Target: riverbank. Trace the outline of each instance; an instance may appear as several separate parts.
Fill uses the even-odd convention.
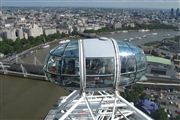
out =
[[[125,30],[138,30],[147,29],[151,30],[155,29],[153,30],[165,29],[174,30],[178,30],[178,27],[176,26],[164,24],[156,23],[153,23],[149,24],[135,24],[135,26],[133,27],[128,26],[124,27],[116,28],[113,26],[108,26],[107,28],[107,26],[97,30],[91,30],[93,29],[89,30],[85,30],[84,33],[98,33],[111,32]]]
[[[16,54],[13,55],[4,59],[1,60],[6,62],[9,61],[7,62],[14,60],[17,56],[20,57],[31,52],[32,51],[36,49],[42,48],[44,46],[44,42],[43,44],[38,45],[30,48],[20,53]],[[48,42],[46,42],[46,44],[50,44],[56,42],[57,40],[56,38],[55,40]],[[60,38],[59,42],[61,40]]]
[[[7,58],[0,59],[0,61],[6,62],[10,62],[16,59],[16,57],[23,57],[27,54],[31,53],[32,51],[37,50],[43,48],[44,45],[48,45],[53,43],[58,42],[65,39],[74,38],[72,39],[80,37],[78,36],[68,36],[70,37],[66,37],[59,39],[55,39],[52,41],[46,42],[38,45],[25,50],[24,51],[17,54],[13,54],[12,56],[5,57]]]
[[[68,95],[69,93],[61,87],[46,81],[33,80],[24,78],[6,76],[2,75],[0,75],[0,107],[0,120],[42,120],[47,114],[59,97]]]
[[[108,32],[106,32],[94,33],[94,34],[99,35],[110,34],[114,35],[112,34],[124,33],[133,32],[146,33],[151,32],[164,31],[174,31],[170,29],[138,29],[136,30],[120,30]],[[89,33],[89,34],[93,34],[93,33]]]

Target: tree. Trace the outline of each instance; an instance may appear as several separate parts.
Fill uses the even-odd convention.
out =
[[[145,93],[143,92],[140,96],[139,98],[142,100],[145,99],[149,99],[149,96]]]
[[[55,40],[56,39],[64,37],[68,37],[69,36],[63,33],[61,35],[60,33],[56,33],[51,35],[45,36],[43,35],[35,37],[34,39],[34,37],[30,37],[26,40],[27,39],[21,39],[17,38],[16,41],[11,40],[9,39],[5,39],[2,41],[0,41],[0,53],[6,54],[5,55],[14,53],[18,53],[22,51],[30,48],[43,43]],[[45,37],[45,41],[44,39]]]
[[[2,41],[1,43],[0,41],[0,53],[2,53],[6,55],[10,53],[14,53],[12,52],[14,51],[12,46]]]
[[[144,86],[140,84],[136,84],[132,87],[133,91],[134,91],[138,93],[138,94],[142,94],[144,90]]]
[[[145,94],[143,94],[144,88],[144,86],[139,84],[136,84],[132,86],[131,89],[126,89],[125,93],[123,95],[124,98],[130,102],[134,102],[136,104],[141,98],[145,98]]]
[[[168,116],[166,112],[165,112],[163,108],[161,108],[157,110],[153,113],[155,114],[153,115],[155,120],[168,120]]]
[[[17,39],[16,40],[14,43],[13,47],[14,51],[18,52],[22,51],[22,47],[23,47],[20,39],[19,38]]]
[[[180,120],[180,115],[178,115],[173,119],[176,120]]]
[[[125,94],[125,99],[130,102],[137,103],[139,101],[139,97],[137,92],[131,91],[129,91],[129,92]]]

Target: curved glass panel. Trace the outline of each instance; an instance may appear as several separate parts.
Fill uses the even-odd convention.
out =
[[[46,74],[49,80],[50,80],[58,84],[65,86],[71,86],[75,87],[79,86],[80,82],[79,71],[79,54],[78,41],[73,41],[69,43],[64,43],[55,48],[56,49],[51,50],[45,66],[46,70]]]
[[[64,74],[67,75],[79,75],[79,58],[64,58],[62,62],[62,67],[61,72],[63,76]]]
[[[61,67],[61,74],[62,78],[61,78],[63,83],[62,84],[63,86],[74,87],[79,87],[80,85],[80,81],[79,64],[79,52],[78,41],[71,41],[66,47],[63,55]]]
[[[86,87],[89,88],[99,88],[112,87],[113,85],[114,79],[114,75],[109,75],[105,76],[87,76],[86,79]]]
[[[136,57],[137,65],[137,71],[140,71],[145,69],[146,67],[146,59],[143,52],[139,49],[139,52],[137,53],[135,57]]]
[[[132,50],[127,43],[122,41],[118,41],[117,44],[118,42],[119,52],[121,63],[121,73],[128,73],[135,72],[136,68],[136,62],[134,54]]]
[[[51,54],[54,56],[62,56],[64,52],[64,50],[68,43],[63,43],[65,44],[62,44],[55,48],[54,50],[50,51],[50,55]]]
[[[135,72],[136,70],[136,61],[134,57],[135,56],[129,55],[131,56],[120,56],[121,64],[121,72],[122,74],[127,73]]]
[[[121,75],[120,84],[122,86],[127,86],[133,83],[136,76],[134,73],[130,73],[132,74],[127,74]]]
[[[86,58],[86,74],[89,75],[103,75],[110,74],[114,74],[114,58]]]
[[[100,88],[109,87],[111,86],[112,87],[114,79],[114,58],[103,58],[99,57],[101,58],[86,58],[86,76],[87,76],[86,81],[86,85],[88,88],[97,87],[95,88],[102,87]]]
[[[61,57],[51,56],[50,56],[47,62],[47,72],[54,74],[59,74],[60,73],[61,63]]]
[[[137,47],[132,44],[128,43],[130,46],[130,47],[134,53],[135,59],[136,57],[137,67],[137,71],[145,70],[146,68],[146,58],[144,53],[143,50]]]
[[[64,55],[62,56],[67,57],[79,57],[79,50],[78,45],[78,41],[73,41],[69,43],[65,49]]]
[[[66,75],[68,76],[63,75],[61,78],[61,82],[62,80],[61,85],[62,85],[66,87],[70,87],[74,89],[76,89],[80,87],[80,77],[78,76],[72,76]]]
[[[121,78],[120,85],[126,86],[127,85],[131,84],[136,81],[141,79],[142,76],[145,75],[146,63],[146,58],[143,51],[141,49],[130,43],[121,41],[117,41],[119,49],[119,53],[121,62]]]

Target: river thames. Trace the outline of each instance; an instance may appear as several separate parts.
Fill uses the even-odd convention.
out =
[[[47,81],[42,81],[29,79],[23,78],[0,75],[0,120],[42,120],[46,115],[52,107],[55,102],[57,101],[60,96],[64,96],[68,94],[68,92],[62,88],[58,86]]]

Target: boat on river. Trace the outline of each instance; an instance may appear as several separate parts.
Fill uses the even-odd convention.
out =
[[[58,43],[61,44],[69,42],[71,40],[63,40]]]

